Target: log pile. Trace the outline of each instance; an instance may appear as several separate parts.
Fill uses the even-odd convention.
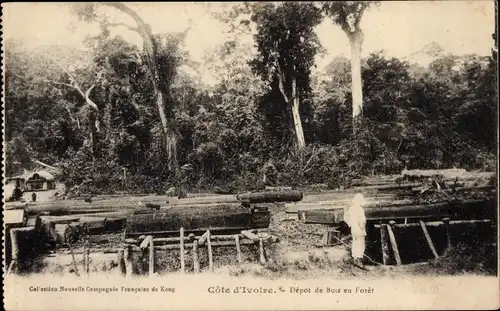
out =
[[[340,191],[324,202],[305,197],[302,202],[293,204],[286,204],[287,213],[297,213],[299,219],[307,223],[327,224],[331,225],[342,221],[343,208],[350,204],[354,192],[363,192],[369,203],[365,208],[367,218],[372,220],[405,218],[412,217],[431,217],[441,215],[445,217],[493,217],[495,210],[492,204],[496,195],[496,189],[491,185],[477,185],[479,180],[489,180],[495,174],[491,172],[470,172],[460,169],[452,169],[448,170],[404,170],[401,175],[384,176],[365,178],[357,181],[357,186],[353,187],[353,191]],[[464,186],[472,180],[475,182],[475,186]]]
[[[306,224],[321,224],[329,226],[331,230],[338,230],[345,234],[349,232],[344,222],[344,208],[350,204],[355,192],[363,192],[369,203],[364,208],[367,221],[367,240],[371,246],[367,250],[374,259],[381,258],[382,263],[399,265],[422,256],[421,249],[428,252],[431,258],[438,258],[443,251],[443,236],[435,237],[446,234],[447,247],[451,247],[452,226],[456,233],[465,230],[476,230],[473,236],[491,232],[497,222],[496,178],[494,172],[471,172],[455,170],[417,171],[404,171],[401,176],[393,176],[377,181],[376,178],[369,181],[360,180],[352,190],[340,191],[326,201],[320,202],[307,196],[301,203],[287,204],[287,213],[297,213],[299,220]],[[393,195],[393,197],[383,197],[375,198],[374,195]],[[381,251],[372,253],[377,247]],[[423,242],[423,246],[415,245]],[[328,229],[325,235],[327,241]]]
[[[467,200],[452,202],[443,202],[431,204],[414,204],[373,206],[365,209],[365,214],[368,221],[377,222],[377,221],[393,219],[408,219],[412,218],[419,219],[439,219],[446,217],[453,219],[466,219],[487,218],[494,219],[496,216],[496,202],[493,198],[488,200]],[[338,208],[329,210],[321,209],[301,211],[298,216],[307,224],[319,224],[336,225],[343,221],[343,208]]]
[[[115,198],[108,200],[99,200],[88,203],[80,200],[47,202],[43,203],[31,202],[21,205],[11,205],[10,213],[21,211],[31,216],[39,233],[51,243],[68,245],[77,241],[84,236],[115,232],[125,232],[125,236],[138,236],[142,235],[169,236],[178,234],[179,228],[183,228],[187,233],[194,233],[209,230],[213,232],[237,232],[244,230],[266,228],[270,226],[270,213],[265,203],[279,201],[299,201],[303,196],[301,192],[281,189],[274,189],[267,191],[241,194],[237,196],[222,196],[200,197],[184,199],[172,199],[167,203],[159,205],[141,200],[119,201]]]

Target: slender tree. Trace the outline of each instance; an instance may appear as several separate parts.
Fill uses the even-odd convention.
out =
[[[139,15],[136,11],[124,4],[119,2],[104,2],[99,5],[111,7],[127,15],[133,19],[135,23],[133,26],[125,23],[111,23],[107,19],[97,16],[97,3],[78,4],[76,7],[76,13],[86,21],[98,21],[104,29],[115,26],[121,26],[140,35],[143,41],[146,64],[150,72],[157,107],[162,126],[168,158],[168,166],[170,170],[174,170],[177,166],[177,142],[179,134],[175,121],[173,104],[170,100],[170,81],[165,81],[163,74],[172,75],[169,71],[162,71],[162,65],[160,61],[161,57],[159,52],[162,42],[154,36],[150,27]]]
[[[352,102],[353,129],[355,132],[355,124],[362,117],[363,107],[363,96],[361,72],[361,54],[364,35],[360,25],[362,17],[366,9],[379,3],[378,1],[330,1],[323,3],[323,12],[331,19],[333,23],[340,26],[347,36],[349,40],[351,50]]]
[[[266,81],[272,84],[276,81],[287,105],[291,110],[298,149],[302,149],[305,145],[305,139],[299,110],[301,97],[310,90],[310,69],[314,63],[314,58],[320,47],[318,39],[313,28],[321,22],[321,11],[311,3],[287,2],[278,4],[268,3],[254,5],[251,20],[257,25],[257,32],[254,36],[258,52],[256,58],[251,61],[251,68]]]

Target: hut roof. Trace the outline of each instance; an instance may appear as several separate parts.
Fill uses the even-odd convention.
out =
[[[55,177],[50,173],[46,171],[35,171],[37,172],[32,172],[24,174],[23,177],[27,180],[31,178],[36,174],[38,174],[40,177],[45,179],[49,181],[54,181],[55,179]]]

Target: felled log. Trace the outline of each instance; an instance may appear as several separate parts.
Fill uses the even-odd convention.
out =
[[[425,226],[428,227],[437,227],[449,225],[453,225],[474,224],[485,224],[492,223],[492,221],[488,219],[480,219],[478,220],[470,220],[438,221],[428,221],[424,222]],[[397,223],[393,225],[393,227],[400,228],[406,228],[417,227],[421,226],[420,222],[416,222],[414,223]],[[377,224],[373,226],[376,228],[382,228],[380,227],[384,225],[382,225]]]
[[[215,203],[209,202],[211,203],[196,203],[182,202],[168,203],[163,207],[159,209],[172,208],[176,208],[197,207],[215,207],[220,205],[233,206],[240,206],[242,203],[236,200],[233,202]]]
[[[292,187],[288,186],[265,186],[265,191],[291,191],[292,189]]]
[[[137,204],[126,204],[119,206],[102,206],[97,204],[93,205],[88,204],[84,206],[70,206],[56,202],[52,205],[40,205],[42,206],[30,205],[26,208],[28,215],[41,215],[60,216],[80,214],[91,214],[109,212],[117,212],[122,211],[144,209],[144,207],[138,207]]]
[[[126,231],[127,235],[132,234],[159,232],[164,234],[173,233],[178,233],[180,227],[184,228],[185,232],[194,232],[202,230],[240,230],[252,228],[267,228],[270,223],[270,216],[269,211],[256,212],[248,208],[240,206],[231,206],[219,205],[219,206],[207,208],[203,207],[173,208],[164,210],[135,213],[130,215],[127,219]]]
[[[402,190],[406,190],[421,186],[421,183],[409,183],[405,184],[394,184],[380,185],[368,186],[354,187],[354,189],[359,191],[364,190],[370,190],[385,191]]]
[[[367,199],[388,199],[393,198],[397,195],[390,193],[378,193],[374,192],[370,193],[370,191],[356,191],[353,189],[347,189],[347,190],[327,192],[311,194],[306,195],[299,203],[322,202],[338,201],[343,200],[347,201],[352,200],[356,192],[362,192]]]
[[[463,187],[450,188],[443,190],[447,193],[452,193],[473,192],[477,192],[481,191],[486,192],[495,190],[497,188],[494,186],[487,186],[467,187],[463,186]],[[426,188],[422,186],[420,187],[416,187],[412,189],[412,190],[415,194],[423,192],[425,190],[428,192],[436,191],[436,189],[426,189]]]
[[[57,243],[66,243],[66,238],[64,237],[65,227],[69,224],[73,227],[75,227],[74,233],[72,233],[72,237],[77,239],[83,234],[101,234],[107,232],[115,232],[123,230],[125,226],[126,218],[124,217],[92,217],[85,215],[77,215],[73,216],[41,216],[37,217],[41,220],[37,223],[37,230],[45,236],[48,237]]]
[[[224,196],[203,197],[180,199],[174,199],[156,198],[152,197],[147,199],[143,198],[129,198],[104,200],[93,202],[92,204],[86,203],[81,200],[66,200],[47,202],[31,202],[24,204],[9,204],[6,209],[25,209],[28,215],[38,215],[40,214],[58,216],[65,215],[84,214],[112,212],[159,209],[157,207],[184,205],[208,204],[221,203],[240,203],[233,194]]]
[[[340,200],[342,201],[321,202],[315,203],[311,202],[303,203],[297,203],[285,204],[286,209],[286,213],[297,213],[300,211],[311,210],[326,209],[330,209],[343,208],[351,204],[352,200]],[[370,202],[367,207],[380,205],[383,204],[392,204],[396,201],[394,200],[387,199],[383,200],[375,200],[367,197],[368,202]],[[400,203],[412,203],[408,200],[401,200]]]
[[[165,202],[170,205],[176,206],[179,205],[188,205],[207,204],[216,203],[220,204],[235,203],[239,202],[235,195],[218,195],[214,196],[196,197],[180,199],[176,198],[170,198],[164,201]]]
[[[302,200],[303,196],[303,193],[299,191],[265,191],[261,192],[247,193],[237,195],[237,200],[244,201],[252,203],[261,203],[284,202],[294,202]]]
[[[458,202],[443,202],[431,204],[409,205],[392,205],[377,207],[365,208],[365,213],[367,220],[395,219],[402,218],[438,218],[447,217],[451,219],[463,219],[486,218],[495,219],[497,210],[495,200],[491,199],[485,200],[466,200]],[[343,221],[343,208],[331,210],[309,210],[303,212],[304,223],[329,224],[337,224]]]
[[[453,178],[462,176],[466,173],[466,169],[452,169],[430,170],[406,170],[406,169],[401,172],[401,176],[406,176],[427,177],[435,176],[439,175],[448,177]]]

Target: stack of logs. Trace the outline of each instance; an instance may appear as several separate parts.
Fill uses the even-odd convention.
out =
[[[108,233],[124,233],[124,238],[132,242],[122,251],[122,258],[129,258],[133,251],[147,245],[151,248],[151,258],[154,258],[154,248],[174,249],[207,247],[210,259],[212,247],[235,245],[238,254],[240,254],[240,244],[259,244],[261,262],[265,262],[264,247],[265,242],[274,242],[278,240],[265,233],[257,233],[256,229],[268,228],[270,223],[270,212],[266,203],[300,201],[303,196],[302,192],[290,190],[273,190],[262,192],[203,198],[190,198],[183,200],[170,199],[162,205],[138,201],[137,198],[100,200],[93,203],[76,200],[51,202],[31,202],[24,204],[11,204],[5,207],[11,211],[19,211],[24,215],[28,215],[28,220],[23,222],[22,226],[28,226],[26,230],[33,234],[32,240],[42,240],[45,247],[67,246],[74,258],[73,248],[79,240],[84,239],[84,253],[90,253],[90,236]],[[13,258],[16,263],[20,257],[18,233],[24,230],[17,230],[11,237]],[[185,256],[182,250],[181,260]],[[168,244],[175,241],[176,245]],[[241,256],[237,255],[238,262]]]
[[[297,219],[306,224],[320,224],[331,226],[325,233],[325,245],[330,240],[329,235],[338,233],[336,229],[346,228],[343,224],[344,208],[350,204],[355,192],[363,192],[369,203],[365,208],[365,213],[367,220],[367,241],[376,244],[380,243],[381,253],[383,264],[393,262],[397,265],[402,263],[397,237],[410,228],[420,228],[426,243],[434,258],[439,257],[439,251],[429,232],[428,227],[442,227],[446,233],[447,247],[451,245],[450,228],[462,225],[471,225],[482,230],[490,230],[491,225],[496,223],[497,213],[496,187],[491,185],[491,179],[495,173],[477,172],[467,172],[463,170],[454,169],[437,171],[405,171],[402,175],[382,178],[378,180],[374,178],[356,182],[354,188],[336,192],[323,201],[314,200],[315,194],[304,198],[303,202],[286,204],[286,213],[297,215]],[[422,200],[421,193],[430,191],[443,194],[444,200],[429,201]],[[468,197],[461,194],[466,192],[471,193]],[[349,231],[342,230],[345,234]]]

